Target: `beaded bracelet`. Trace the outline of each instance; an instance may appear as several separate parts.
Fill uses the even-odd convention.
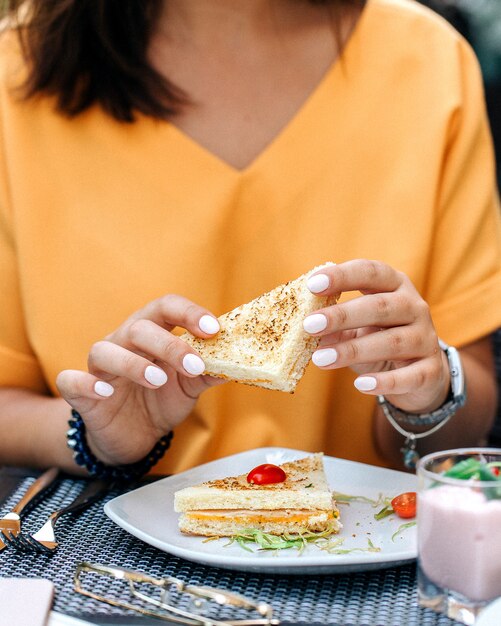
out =
[[[134,463],[125,465],[109,466],[98,460],[92,453],[86,439],[86,426],[81,416],[76,410],[72,409],[72,418],[68,422],[70,427],[66,434],[68,447],[73,450],[73,458],[78,465],[84,467],[90,475],[100,479],[108,480],[109,479],[122,482],[129,482],[144,475],[162,458],[169,447],[173,436],[172,431],[160,439],[149,453],[142,459]]]

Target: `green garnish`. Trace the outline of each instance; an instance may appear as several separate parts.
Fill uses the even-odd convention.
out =
[[[370,538],[368,538],[369,550],[370,551],[376,552],[380,552],[381,550],[382,549],[375,546],[374,545]]]
[[[376,500],[363,496],[356,496],[337,492],[333,492],[333,496],[338,504],[348,504],[351,502],[361,502],[369,504],[375,508],[382,505],[389,505],[390,499],[380,493]]]
[[[451,478],[465,480],[474,480],[491,482],[496,481],[500,485],[491,488],[485,489],[485,494],[488,499],[501,499],[501,476],[494,471],[494,468],[501,467],[501,462],[496,462],[486,463],[474,458],[468,458],[458,463],[444,473],[443,475]]]
[[[309,488],[313,487],[313,483],[308,484],[310,485],[305,486],[305,488]]]
[[[474,458],[468,458],[458,463],[444,473],[444,476],[454,478],[467,480],[470,479],[476,479],[486,481],[500,480],[500,477],[490,470],[491,468],[501,466],[501,463],[494,462],[492,463],[488,463],[482,462]]]
[[[381,548],[374,546],[370,538],[368,538],[368,547],[366,548],[357,547],[353,548],[341,548],[345,538],[340,538],[328,540],[320,541],[315,544],[318,548],[330,554],[340,555],[344,555],[355,552],[380,552]]]
[[[279,536],[266,533],[256,529],[245,529],[242,532],[231,537],[229,542],[224,547],[237,543],[241,547],[246,551],[253,552],[248,544],[254,544],[258,546],[258,551],[265,550],[277,551],[285,549],[297,549],[300,554],[302,553],[308,544],[314,545],[318,548],[330,554],[339,555],[345,555],[354,552],[380,552],[382,549],[374,545],[370,538],[368,538],[368,547],[343,548],[344,538],[334,535],[332,528],[322,532],[306,532],[292,535],[286,533]]]
[[[373,515],[376,520],[380,520],[384,518],[393,514],[394,514],[394,511],[391,505],[386,505],[377,513]]]
[[[399,527],[396,532],[392,535],[392,541],[394,541],[395,537],[401,533],[405,530],[416,525],[417,521],[413,521],[411,522],[405,523],[399,526]]]
[[[297,549],[300,553],[304,550],[308,543],[314,543],[320,540],[324,540],[329,537],[334,533],[334,527],[332,526],[326,530],[321,532],[313,532],[307,531],[303,533],[293,534],[285,533],[281,535],[274,535],[255,529],[244,529],[239,533],[231,537],[229,542],[224,547],[237,542],[243,549],[252,552],[248,544],[257,544],[259,550],[268,550]]]
[[[381,493],[376,500],[363,496],[355,496],[334,492],[333,495],[338,504],[348,504],[351,502],[361,502],[370,504],[374,508],[381,506],[384,507],[374,514],[374,518],[378,521],[394,513],[394,511],[391,505],[391,498],[388,497]]]
[[[334,537],[332,538],[327,538],[320,542],[316,544],[318,548],[330,554],[339,554],[340,547],[344,544],[344,538],[340,537]]]
[[[231,537],[224,547],[237,543],[244,550],[253,553],[252,545],[257,546],[257,551],[278,551],[286,549],[296,549],[301,554],[309,543],[321,550],[333,555],[344,555],[354,552],[381,552],[381,548],[374,545],[370,538],[367,539],[368,547],[343,548],[345,538],[337,536],[336,529],[337,524],[333,525],[323,532],[314,532],[306,531],[302,533],[275,535],[269,534],[257,529],[245,529]],[[360,502],[370,504],[373,508],[384,507],[373,515],[376,520],[382,519],[394,513],[390,498],[381,493],[374,499],[364,496],[345,494],[333,491],[333,496],[338,504],[348,504],[352,502]],[[416,520],[401,525],[393,535],[392,540],[405,529],[416,525]],[[312,483],[304,488],[313,487]],[[357,526],[361,523],[357,522]]]

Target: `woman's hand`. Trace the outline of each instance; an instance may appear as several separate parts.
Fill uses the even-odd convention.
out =
[[[354,384],[362,392],[374,395],[383,394],[391,403],[405,411],[420,413],[434,410],[444,402],[449,390],[450,378],[446,357],[440,349],[428,306],[406,275],[381,262],[362,260],[355,260],[321,269],[307,281],[310,290],[319,295],[328,295],[348,291],[359,291],[361,295],[347,302],[322,309],[305,319],[304,328],[309,334],[322,337],[319,346],[313,357],[313,362],[324,370],[350,366],[359,375]]]
[[[134,462],[145,456],[159,439],[186,418],[194,406],[199,395],[208,388],[223,381],[202,374],[205,368],[202,360],[191,347],[170,332],[176,326],[181,326],[200,338],[213,336],[219,329],[219,323],[207,310],[180,296],[168,295],[152,302],[134,314],[102,341],[97,342],[90,351],[88,358],[88,372],[69,370],[62,371],[56,380],[59,391],[69,404],[82,415],[86,425],[88,442],[95,455],[104,462],[110,464],[125,464]]]

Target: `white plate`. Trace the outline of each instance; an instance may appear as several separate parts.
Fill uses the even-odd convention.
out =
[[[256,466],[266,462],[278,464],[306,456],[307,452],[283,448],[260,448],[223,458],[158,481],[117,497],[104,506],[105,513],[118,525],[136,537],[164,551],[185,559],[212,566],[236,570],[292,574],[358,571],[388,567],[416,559],[417,552],[416,527],[408,528],[393,538],[394,534],[405,521],[393,515],[378,521],[373,516],[382,506],[375,508],[369,503],[353,502],[348,505],[339,505],[343,527],[339,536],[344,538],[343,549],[367,548],[369,539],[379,552],[357,551],[342,555],[328,553],[311,544],[300,554],[294,548],[277,552],[263,551],[247,552],[237,544],[228,545],[227,539],[204,542],[202,537],[183,535],[178,529],[178,515],[173,510],[174,491],[208,480],[246,473]],[[334,492],[367,497],[376,500],[381,493],[392,497],[403,492],[417,490],[416,476],[405,473],[326,456],[323,461],[330,486]]]

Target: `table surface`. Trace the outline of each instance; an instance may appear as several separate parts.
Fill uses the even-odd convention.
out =
[[[236,572],[199,565],[168,554],[142,542],[115,525],[103,512],[103,503],[120,493],[115,490],[83,512],[64,516],[57,526],[57,535],[60,545],[56,553],[49,555],[18,551],[9,547],[0,553],[0,577],[40,577],[52,580],[56,588],[53,610],[102,625],[109,624],[124,626],[170,623],[149,618],[83,596],[73,591],[73,577],[78,563],[84,561],[121,567],[158,577],[174,576],[186,582],[224,588],[270,604],[274,607],[274,615],[284,624],[347,626],[458,626],[456,622],[417,605],[415,563],[381,570],[331,575],[291,576]],[[39,528],[52,511],[71,502],[84,488],[86,480],[63,476],[52,490],[25,518],[25,530],[33,532]],[[8,512],[34,479],[34,472],[3,467],[0,471],[0,517]],[[107,579],[94,589],[104,594],[110,593],[112,583]],[[249,614],[223,613],[218,614],[221,619],[244,618]],[[126,593],[115,589],[113,593]]]

